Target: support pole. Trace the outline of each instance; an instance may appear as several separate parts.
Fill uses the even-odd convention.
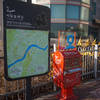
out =
[[[60,31],[58,31],[58,52],[60,49]]]
[[[53,51],[56,52],[56,44],[53,44]]]
[[[31,78],[29,77],[30,78],[26,78],[26,100],[32,100],[31,89]],[[31,4],[32,2],[32,0],[27,0],[27,3]]]
[[[56,52],[56,44],[53,44],[53,52]],[[54,91],[58,90],[57,89],[55,83],[53,87]]]
[[[98,51],[98,45],[96,43],[94,50],[95,50],[94,55],[94,74],[96,80],[97,77],[97,63]]]
[[[26,100],[32,100],[31,89],[31,78],[26,78]]]

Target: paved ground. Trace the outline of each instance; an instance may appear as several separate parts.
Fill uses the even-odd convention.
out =
[[[100,100],[100,80],[95,80],[97,81],[93,80],[92,81],[84,83],[82,83],[78,88],[77,86],[74,90],[76,96],[77,95],[79,97],[78,100]],[[59,100],[55,98],[56,93],[52,93],[54,94],[51,94],[44,96],[41,97],[34,100]]]
[[[75,89],[75,93],[78,97],[79,95],[79,100],[100,100],[100,80],[96,80],[98,81],[93,81],[82,84],[78,87]]]

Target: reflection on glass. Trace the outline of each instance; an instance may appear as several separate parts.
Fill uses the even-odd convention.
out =
[[[83,20],[88,21],[89,19],[89,8],[83,7],[81,7],[81,20]]]
[[[79,19],[79,8],[81,7],[77,6],[67,5],[67,9],[66,7],[67,11],[67,18],[70,19]]]
[[[27,2],[27,0],[18,0],[20,1]]]
[[[84,24],[80,24],[80,28],[81,36],[83,37],[87,37],[88,35],[88,25]]]
[[[51,5],[51,9],[52,13],[51,11],[51,17],[54,18],[65,18],[65,5]]]
[[[82,0],[82,2],[89,4],[90,4],[90,0]]]

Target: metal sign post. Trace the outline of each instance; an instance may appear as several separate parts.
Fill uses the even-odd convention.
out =
[[[94,74],[96,80],[97,77],[97,63],[98,51],[98,45],[96,43],[94,50],[95,48],[94,57]]]
[[[26,78],[26,100],[32,100],[31,89],[31,78],[29,77],[30,78]]]
[[[26,78],[26,100],[32,100],[31,89],[31,77],[27,77],[29,78]],[[26,2],[31,4],[32,2],[32,0],[26,0],[28,1]]]

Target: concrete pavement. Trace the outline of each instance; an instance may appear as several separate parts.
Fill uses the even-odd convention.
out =
[[[88,82],[82,83],[81,82],[80,86],[75,87],[74,92],[77,97],[78,95],[78,100],[100,100],[100,80],[93,80]],[[53,94],[49,94],[45,96],[43,96],[39,98],[35,99],[36,100],[59,100],[57,99],[56,98],[56,94],[58,93],[51,93]]]

